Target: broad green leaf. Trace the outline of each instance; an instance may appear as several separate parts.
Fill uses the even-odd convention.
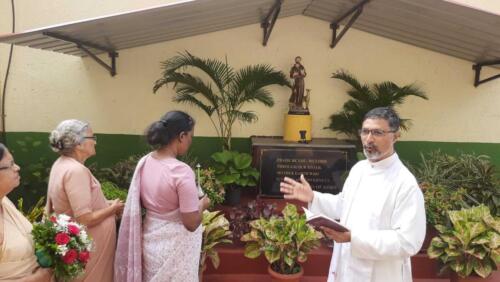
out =
[[[247,243],[245,247],[244,255],[249,258],[257,258],[261,253],[260,247],[258,243],[250,242],[252,243]]]

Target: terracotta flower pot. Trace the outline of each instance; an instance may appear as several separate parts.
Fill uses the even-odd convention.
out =
[[[268,273],[269,273],[271,277],[271,281],[276,282],[282,281],[293,282],[300,282],[300,280],[304,273],[303,270],[303,268],[301,267],[299,272],[294,274],[281,274],[274,271],[271,267],[271,265],[269,265],[268,268]]]
[[[500,281],[500,271],[496,270],[498,271],[493,271],[488,277],[484,278],[474,275],[464,278],[459,277],[455,272],[451,272],[450,282],[496,282]]]

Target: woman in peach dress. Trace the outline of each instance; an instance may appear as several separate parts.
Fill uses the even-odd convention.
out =
[[[12,156],[4,145],[0,142],[0,281],[40,282],[51,281],[52,274],[52,270],[40,268],[35,257],[33,240],[31,236],[32,225],[16,208],[6,195],[19,185],[20,181],[19,171],[20,167],[16,165]]]
[[[124,204],[117,199],[109,202],[105,199],[99,182],[84,164],[87,159],[95,154],[96,138],[88,123],[77,120],[67,120],[60,123],[50,136],[50,144],[54,151],[60,154],[59,158],[55,161],[51,169],[48,186],[48,192],[46,209],[48,213],[54,212],[58,214],[64,213],[75,218],[77,222],[87,226],[88,232],[93,240],[93,248],[83,276],[78,278],[78,281],[98,282],[113,282],[113,265],[116,242],[116,215],[121,214]]]

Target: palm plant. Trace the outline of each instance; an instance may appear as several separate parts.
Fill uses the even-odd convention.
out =
[[[235,121],[249,123],[257,121],[257,115],[252,111],[243,110],[244,105],[254,102],[259,102],[270,108],[275,104],[270,91],[265,88],[272,85],[291,86],[284,72],[274,70],[271,66],[262,64],[247,66],[239,70],[234,69],[225,62],[214,59],[205,59],[194,56],[187,51],[162,62],[163,73],[161,78],[156,81],[153,90],[155,94],[161,87],[173,83],[176,94],[172,101],[193,105],[203,110],[209,117],[218,135],[222,140],[223,149],[231,150],[232,127]],[[190,67],[207,75],[209,80],[205,81],[200,77],[183,71]]]
[[[352,99],[348,100],[343,106],[342,110],[330,116],[331,124],[324,129],[329,129],[346,134],[350,138],[356,140],[358,144],[362,144],[358,133],[361,128],[364,116],[370,110],[377,107],[394,107],[403,103],[407,97],[412,96],[428,99],[422,90],[414,84],[407,85],[400,87],[396,84],[390,81],[386,81],[379,83],[375,83],[370,86],[366,84],[362,84],[351,74],[344,70],[340,70],[332,74],[332,78],[338,79],[344,81],[352,87],[347,93]],[[408,130],[410,123],[410,119],[401,119],[401,130]]]

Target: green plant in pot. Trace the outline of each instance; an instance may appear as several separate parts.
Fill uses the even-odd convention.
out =
[[[209,212],[208,210],[203,212],[202,224],[204,229],[203,234],[201,254],[200,261],[200,277],[206,268],[207,258],[209,258],[214,268],[217,269],[220,263],[220,259],[216,250],[214,247],[222,243],[232,243],[232,240],[230,240],[232,233],[229,229],[229,222],[220,211]],[[201,276],[199,281],[202,281]]]
[[[441,270],[442,272],[448,269],[453,270],[452,281],[462,281],[458,279],[476,275],[486,279],[497,267],[500,262],[500,219],[492,216],[487,206],[481,205],[476,207],[454,211],[449,211],[450,226],[437,225],[436,228],[439,232],[438,236],[432,239],[431,245],[427,251],[430,258],[439,259],[443,266]]]
[[[215,162],[214,166],[216,178],[223,184],[226,189],[226,203],[230,205],[237,205],[240,201],[241,187],[251,187],[256,186],[259,176],[259,172],[251,166],[252,160],[251,155],[234,151],[229,151],[225,150],[221,152],[217,152],[212,155],[212,158]]]
[[[244,255],[249,258],[257,258],[263,253],[269,264],[268,270],[271,276],[275,279],[281,275],[296,275],[298,282],[303,272],[301,264],[307,260],[307,254],[313,249],[320,245],[320,240],[323,236],[321,233],[306,223],[306,216],[298,213],[295,205],[288,203],[282,211],[283,217],[272,216],[270,219],[260,218],[250,223],[251,231],[243,235],[241,240],[246,242]]]

